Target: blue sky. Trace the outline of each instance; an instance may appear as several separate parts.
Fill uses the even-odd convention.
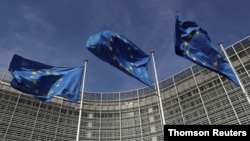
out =
[[[7,70],[13,54],[18,54],[26,58],[50,65],[65,67],[73,67],[83,65],[84,60],[88,60],[86,76],[85,90],[95,92],[104,92],[125,91],[145,87],[142,83],[99,59],[86,49],[86,42],[89,36],[103,30],[110,30],[125,36],[129,39],[145,52],[149,54],[153,49],[157,70],[158,80],[161,81],[181,71],[187,67],[194,64],[176,55],[174,51],[174,36],[175,14],[177,10],[182,18],[186,20],[194,21],[208,32],[211,39],[216,45],[221,40],[225,48],[226,47],[250,35],[249,29],[250,21],[250,0],[239,0],[235,1],[231,0],[185,0],[181,1],[175,0],[21,0],[6,0],[1,2],[0,9],[0,70],[5,69]],[[152,59],[148,65],[148,74],[153,82],[155,82],[153,70]]]

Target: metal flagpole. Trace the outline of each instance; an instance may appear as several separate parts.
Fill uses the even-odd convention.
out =
[[[250,100],[248,96],[247,92],[244,87],[236,72],[227,54],[225,51],[223,45],[222,47],[222,42],[220,42],[218,43],[223,52],[227,59],[234,73],[235,74],[238,81],[242,90],[246,97],[249,104],[250,104]]]
[[[165,124],[165,118],[163,110],[162,102],[161,97],[159,86],[157,72],[156,74],[156,69],[154,57],[154,51],[151,51],[152,58],[154,70],[156,82],[157,91],[158,95],[158,99],[160,106],[162,121],[164,127]]]
[[[83,99],[84,89],[85,83],[85,79],[87,64],[88,60],[85,60],[84,63],[84,69],[82,83],[81,98],[80,103],[79,116],[78,125],[77,134],[76,141],[79,141],[80,128],[81,122],[82,111]]]

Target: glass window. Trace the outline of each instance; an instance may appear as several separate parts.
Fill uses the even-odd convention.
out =
[[[179,74],[178,74],[174,76],[175,83],[177,83],[181,80]]]
[[[131,93],[132,97],[137,97],[137,91],[132,91]]]
[[[96,100],[101,100],[101,94],[100,93],[96,93]]]
[[[119,100],[119,93],[115,93],[113,99],[115,100]]]
[[[173,78],[172,77],[167,80],[168,86],[170,86],[174,84]]]
[[[124,93],[120,93],[120,99],[125,99],[126,97],[126,93],[122,92]]]
[[[113,97],[113,95],[115,94],[111,93],[109,94],[108,95],[108,100],[113,100],[114,95]]]
[[[118,113],[113,113],[114,115],[114,117],[119,117],[120,114]]]
[[[244,47],[250,45],[250,42],[248,38],[245,39],[241,42]]]
[[[19,99],[19,103],[25,103],[25,99],[21,98]]]
[[[87,92],[85,92],[84,95],[84,99],[91,99],[91,95],[94,95]]]
[[[160,90],[161,89],[168,87],[167,82],[166,80],[159,83]]]
[[[243,50],[243,48],[239,42],[238,44],[235,44],[234,46],[234,50],[235,48],[236,52],[238,52],[242,50]]]
[[[249,72],[250,68],[250,64],[246,66],[245,67]]]
[[[132,93],[130,92],[126,92],[126,97],[127,99],[132,97]]]
[[[95,100],[96,94],[97,93],[89,93],[89,99],[94,100]]]
[[[183,72],[180,73],[180,79],[183,80],[186,78],[186,74],[184,70]]]
[[[102,100],[108,100],[108,94],[102,94]]]
[[[4,97],[6,100],[10,98],[10,96],[9,95],[5,95]]]
[[[192,73],[191,68],[189,68],[185,71],[187,76],[187,77],[192,76]]]
[[[236,55],[232,56],[231,55],[230,60],[233,62],[238,60],[238,59]]]
[[[144,94],[144,90],[143,89],[139,89],[138,92],[139,96],[145,95]]]
[[[61,113],[67,113],[67,109],[61,109]]]
[[[198,65],[195,65],[192,67],[193,71],[194,74],[198,72],[199,72]]]
[[[240,58],[246,57],[247,55],[245,51],[243,51],[238,54]]]
[[[39,107],[40,103],[36,102],[33,102],[33,106]]]
[[[232,47],[226,49],[225,50],[228,55],[229,56],[234,55],[232,54],[236,54],[235,53]]]

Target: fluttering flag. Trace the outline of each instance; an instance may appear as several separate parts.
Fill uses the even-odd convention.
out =
[[[10,84],[12,87],[20,91],[33,96],[38,99],[45,102],[50,102],[54,96],[60,96],[65,98],[72,102],[77,103],[80,91],[81,86],[81,82],[83,71],[83,67],[75,67],[71,68],[65,67],[56,67],[48,65],[38,62],[24,58],[18,55],[14,54],[8,69],[12,73],[13,78]]]
[[[225,56],[224,55],[219,49],[214,46],[206,31],[202,28],[198,26],[195,22],[191,21],[184,21],[180,20],[178,15],[176,16],[175,31],[175,50],[176,54],[193,62],[197,64],[215,72],[229,79],[235,83],[236,85],[240,85],[239,80],[238,82],[237,77]]]
[[[133,43],[130,40],[123,36],[108,30],[106,30],[90,36],[88,40],[87,41],[87,46],[86,44],[87,49],[91,52],[97,57],[102,60],[117,68],[127,74],[135,78],[146,85],[151,87],[153,89],[153,85],[150,80],[147,73],[147,65],[150,59],[150,56],[145,53]]]

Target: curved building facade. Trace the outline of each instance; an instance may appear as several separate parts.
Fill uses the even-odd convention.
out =
[[[223,125],[246,124],[250,124],[250,104],[240,88],[235,85],[229,80],[217,74],[197,65],[193,65],[178,73],[160,82],[159,84],[161,95],[161,99],[166,125],[192,125],[197,124],[201,125],[216,124]],[[164,134],[162,120],[158,98],[156,91],[146,87],[138,89],[124,92],[102,92],[84,92],[84,96],[80,132],[80,140],[89,141],[164,141]],[[56,97],[49,103],[42,102],[30,96],[20,92],[10,87],[9,83],[12,78],[8,72],[1,70],[0,75],[0,140],[11,141],[31,141],[35,140],[44,141],[70,141],[76,139],[79,111],[79,104],[71,103],[61,97]],[[234,67],[248,94],[250,93],[250,36],[226,48],[226,50]]]

